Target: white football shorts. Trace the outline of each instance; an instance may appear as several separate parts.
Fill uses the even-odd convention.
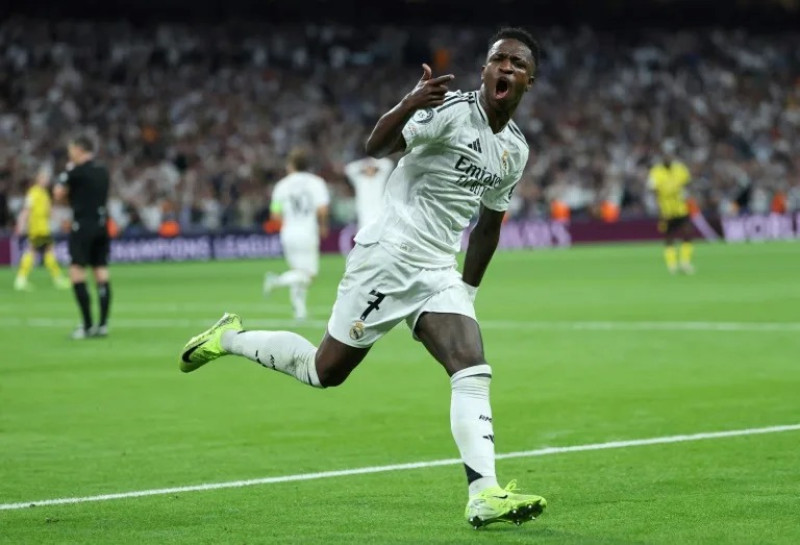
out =
[[[365,246],[356,244],[348,256],[344,275],[339,285],[337,296],[328,325],[328,333],[338,341],[353,347],[369,347],[401,321],[405,320],[412,333],[420,316],[426,312],[460,314],[476,320],[474,306],[456,267],[424,269],[404,263],[376,243]]]
[[[316,236],[310,236],[306,234],[288,234],[284,236],[282,232],[281,241],[284,256],[288,263],[290,269],[295,270],[301,270],[306,272],[313,276],[317,276],[319,269],[319,238]]]

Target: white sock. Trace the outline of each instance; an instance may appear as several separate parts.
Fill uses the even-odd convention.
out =
[[[316,368],[315,357],[317,350],[308,340],[294,333],[285,331],[225,331],[222,335],[221,342],[223,349],[232,354],[243,356],[265,367],[273,369],[294,377],[301,382],[316,387],[321,388]]]
[[[279,287],[283,287],[299,285],[306,285],[311,282],[309,274],[301,270],[290,270],[283,273],[276,278],[275,277],[274,286]]]
[[[294,311],[295,318],[300,319],[305,319],[307,315],[306,298],[308,290],[307,284],[299,284],[299,283],[290,286],[289,290],[291,303]]]
[[[489,389],[491,378],[491,368],[487,363],[464,369],[451,376],[452,395],[451,400],[451,429],[466,469],[470,496],[478,493],[487,488],[498,485],[496,478],[495,465],[494,437],[491,408],[489,400]]]

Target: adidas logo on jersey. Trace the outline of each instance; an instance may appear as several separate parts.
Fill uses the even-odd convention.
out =
[[[476,139],[475,141],[469,144],[468,145],[469,148],[479,153],[482,153],[482,147],[481,149],[480,139]]]

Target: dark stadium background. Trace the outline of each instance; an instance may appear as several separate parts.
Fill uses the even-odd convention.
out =
[[[378,79],[387,77],[380,97],[368,80],[354,101],[363,103],[356,123],[344,122],[346,130],[367,131],[380,110],[397,98],[389,91],[411,81],[420,62],[434,56],[434,40],[441,27],[446,37],[461,29],[472,32],[475,53],[482,47],[483,36],[499,25],[522,25],[569,48],[572,56],[556,84],[556,97],[572,86],[570,78],[580,73],[580,63],[594,51],[594,43],[623,47],[623,63],[630,63],[632,49],[686,31],[697,41],[697,49],[681,57],[680,46],[668,52],[676,66],[659,66],[658,72],[689,71],[711,51],[716,68],[731,69],[730,59],[725,58],[727,43],[741,28],[745,32],[736,47],[746,52],[750,38],[759,38],[752,51],[762,56],[764,45],[783,47],[787,65],[764,68],[754,74],[736,72],[744,83],[736,104],[758,99],[770,84],[779,86],[786,96],[800,65],[797,55],[787,54],[782,36],[797,36],[791,32],[800,27],[800,0],[663,0],[653,1],[631,0],[499,0],[491,2],[440,0],[372,1],[307,0],[302,2],[237,0],[165,0],[155,3],[128,0],[12,1],[0,4],[1,29],[24,30],[44,20],[52,29],[60,23],[90,23],[82,31],[70,30],[71,40],[78,41],[77,35],[97,29],[95,66],[88,69],[96,79],[107,60],[106,44],[113,42],[112,23],[124,23],[129,32],[149,37],[161,23],[181,27],[205,37],[223,34],[232,42],[243,32],[268,41],[275,32],[301,40],[308,26],[332,23],[356,29],[348,39],[351,53],[358,51],[361,28],[367,45],[380,28],[395,27],[415,38],[414,29],[421,29],[420,39],[407,42],[400,61],[389,65],[373,52],[367,68],[349,65],[344,71],[351,76],[366,69]],[[661,141],[655,138],[636,159],[640,172],[625,178],[620,205],[622,218],[635,223],[572,225],[568,240],[552,225],[535,225],[536,235],[524,224],[510,247],[558,246],[570,242],[658,238],[652,211],[642,206],[647,163],[656,157]],[[753,183],[740,191],[734,182],[706,173],[696,187],[709,222],[705,237],[759,238],[781,238],[800,229],[793,218],[736,220],[724,234],[716,199],[724,191],[727,199],[737,205],[739,215],[747,211]],[[521,219],[537,221],[548,218],[548,198],[545,194],[556,173],[569,171],[557,158],[550,162],[548,177],[532,172],[543,151],[552,151],[523,126],[534,151],[528,173],[517,193],[523,203]],[[8,236],[27,180],[19,161],[9,169],[0,164],[0,263],[14,262],[13,240]],[[260,209],[246,228],[263,234],[269,189],[282,173],[279,160],[235,186],[234,200],[241,198],[240,186],[258,195]],[[716,123],[704,121],[715,134],[713,143],[723,142],[736,149],[738,165],[753,158],[755,141],[735,140],[728,129],[738,117],[726,115]],[[523,122],[549,117],[550,124],[569,118],[569,105],[555,110],[544,91],[551,74],[546,73],[532,95],[539,109],[530,116],[525,109],[517,113]],[[7,104],[12,115],[20,100],[35,99],[30,90],[21,92],[18,80],[29,76],[23,68],[20,73],[0,75],[0,109]],[[785,163],[789,174],[766,181],[753,179],[765,185],[769,200],[781,184],[800,202],[797,161],[786,153],[775,161]],[[265,68],[286,87],[302,84],[312,70],[295,69],[290,61],[272,58]],[[350,192],[340,166],[351,157],[333,153],[316,165],[327,181],[344,193]],[[61,124],[58,136],[27,155],[30,163],[50,158],[59,169],[63,164],[63,148],[59,139],[74,127]],[[213,71],[252,62],[213,44],[205,44],[201,55],[213,56]],[[159,157],[182,167],[186,165],[168,124],[160,127],[168,155]],[[469,87],[477,82],[472,57],[455,68],[461,77],[459,85]],[[211,187],[220,201],[225,193],[209,171],[199,175],[199,189]],[[574,209],[573,221],[600,217],[600,204]],[[633,99],[635,110],[645,116],[656,110],[645,93]],[[582,27],[594,29],[598,41],[575,48]],[[328,68],[323,78],[315,81],[322,93],[329,93],[328,86],[337,70]],[[141,157],[142,145],[137,145],[137,154],[127,153],[128,159],[139,165],[159,158]],[[163,50],[153,52],[150,68],[163,70]],[[575,161],[570,144],[561,144],[560,161]],[[713,104],[717,97],[694,85],[689,90]],[[335,111],[342,111],[342,95],[324,98]],[[590,86],[583,104],[604,104]],[[713,29],[726,29],[721,41],[709,49]],[[91,92],[104,94],[105,80],[93,80]],[[313,65],[318,69],[325,55],[312,47]],[[596,125],[580,129],[584,141],[596,134]],[[323,243],[326,250],[336,250],[340,236]],[[93,99],[83,99],[81,116],[85,119]],[[140,114],[131,96],[128,119]],[[377,104],[366,114],[363,104],[368,97]],[[607,60],[617,54],[613,47],[599,54]],[[585,170],[576,175],[584,183],[592,179]],[[597,93],[606,90],[613,81],[600,83]],[[547,46],[542,69],[549,72]],[[773,107],[782,108],[781,99],[773,99]],[[165,110],[175,95],[161,102]],[[720,189],[717,196],[709,194],[716,184]],[[655,28],[662,34],[654,37],[648,33]],[[194,222],[183,234],[196,231]],[[617,137],[606,134],[606,145]],[[60,246],[60,256],[66,258],[64,244]],[[23,142],[11,140],[11,149]],[[679,154],[692,152],[686,145]],[[286,75],[298,78],[288,84]],[[340,227],[349,222],[335,219]],[[231,227],[223,217],[222,227]],[[51,68],[38,67],[42,74]]]
[[[166,0],[155,3],[132,0],[75,0],[68,2],[53,0],[30,1],[12,0],[0,8],[0,14],[61,18],[123,18],[131,20],[171,19],[184,21],[229,18],[260,18],[274,22],[302,22],[307,23],[333,21],[356,24],[443,23],[506,23],[532,25],[589,23],[608,28],[625,28],[643,24],[663,26],[678,24],[685,26],[709,24],[722,25],[743,25],[767,29],[776,27],[791,28],[798,23],[798,0],[502,0],[490,1],[460,0],[350,0],[306,0],[299,2],[284,0]]]

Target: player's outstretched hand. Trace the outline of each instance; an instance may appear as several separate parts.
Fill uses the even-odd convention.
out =
[[[440,105],[444,102],[445,94],[448,90],[447,84],[454,79],[454,75],[450,74],[439,76],[435,78],[432,77],[432,71],[429,65],[423,64],[423,75],[411,92],[407,94],[404,100],[413,110],[424,108],[435,107]]]

